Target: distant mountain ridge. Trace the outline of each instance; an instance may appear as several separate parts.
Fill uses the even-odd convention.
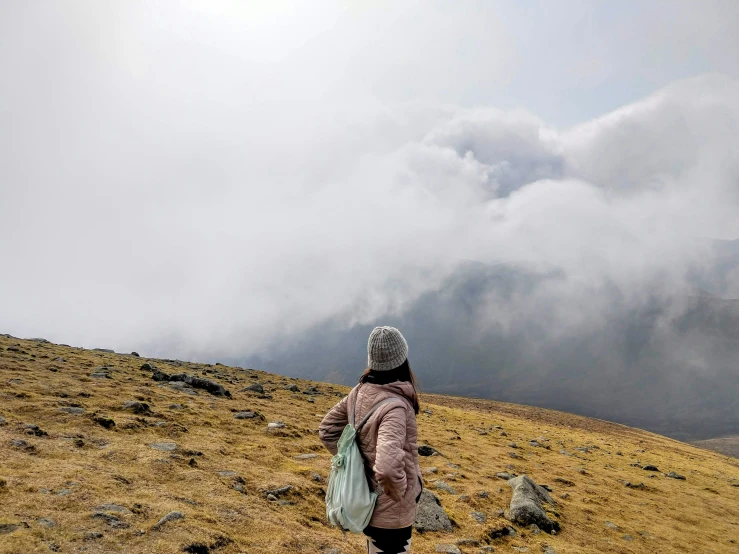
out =
[[[322,324],[297,340],[264,356],[235,361],[309,379],[325,379],[344,384],[353,383],[365,365],[365,341],[374,324],[396,325],[405,333],[411,346],[411,361],[426,391],[523,403],[621,422],[684,440],[739,434],[739,300],[721,298],[717,293],[727,289],[733,266],[739,268],[739,241],[721,242],[718,263],[695,273],[694,288],[667,290],[661,283],[631,299],[616,287],[602,287],[592,299],[581,299],[559,314],[548,313],[548,306],[535,306],[537,292],[544,287],[557,287],[567,276],[555,270],[537,273],[503,265],[490,266],[472,262],[465,263],[437,290],[422,295],[403,313],[349,328],[340,317]],[[568,329],[569,318],[585,320]],[[597,308],[598,319],[587,320]]]

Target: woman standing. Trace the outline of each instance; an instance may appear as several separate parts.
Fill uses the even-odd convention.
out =
[[[362,428],[356,440],[364,458],[370,487],[379,495],[368,527],[363,531],[367,535],[368,553],[398,554],[410,552],[412,526],[423,487],[418,461],[416,416],[419,411],[415,378],[408,362],[408,344],[400,332],[394,327],[376,327],[370,335],[368,343],[368,366],[352,391],[330,410],[321,423],[319,430],[320,440],[333,455],[337,454],[337,443],[354,407],[356,421],[360,421],[376,403],[386,399],[398,399],[380,407]]]

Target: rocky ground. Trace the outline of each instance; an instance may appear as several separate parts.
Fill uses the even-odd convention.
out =
[[[120,553],[278,553],[335,554],[364,552],[362,538],[342,535],[327,524],[323,501],[330,460],[315,432],[322,416],[348,389],[338,386],[291,379],[255,370],[139,357],[0,336],[0,553],[63,552]],[[570,553],[601,552],[739,552],[739,460],[621,425],[528,407],[436,395],[423,395],[419,426],[421,463],[426,487],[416,525],[413,552],[479,553],[490,552]]]

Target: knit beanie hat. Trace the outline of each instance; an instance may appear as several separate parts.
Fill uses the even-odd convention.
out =
[[[378,371],[384,371],[393,369],[401,365],[408,358],[408,345],[405,339],[398,329],[388,326],[381,326],[374,329],[370,335],[367,348],[368,352],[368,367],[373,370]]]

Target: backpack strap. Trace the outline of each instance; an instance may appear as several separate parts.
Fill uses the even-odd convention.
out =
[[[388,404],[395,401],[397,398],[387,398],[378,402],[374,405],[372,407],[362,420],[359,425],[355,427],[356,433],[358,435],[362,428],[367,422],[377,409],[378,409],[383,405]]]

